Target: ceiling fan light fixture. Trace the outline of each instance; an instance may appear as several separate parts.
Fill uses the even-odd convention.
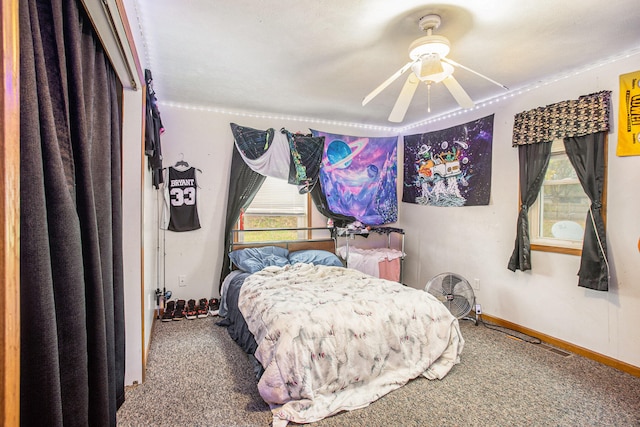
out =
[[[421,79],[429,75],[432,75],[442,73],[444,69],[438,55],[425,55],[418,61],[413,65],[412,69],[417,76]]]
[[[409,46],[409,55],[412,60],[415,60],[425,55],[433,55],[437,54],[441,58],[445,57],[450,51],[450,45],[449,40],[445,37],[437,35],[427,35],[416,40]]]
[[[422,58],[412,66],[412,70],[421,81],[425,82],[436,83],[440,82],[453,73],[454,67],[447,63],[442,62],[437,55],[427,55]]]
[[[430,111],[430,91],[432,83],[442,82],[461,108],[468,109],[474,107],[474,102],[458,82],[453,75],[454,67],[464,69],[497,85],[507,89],[505,86],[467,67],[447,58],[450,48],[450,42],[446,37],[433,35],[433,30],[439,28],[441,21],[440,16],[436,14],[428,14],[419,19],[418,25],[427,35],[416,40],[409,46],[409,55],[411,60],[404,65],[386,80],[367,95],[362,102],[363,106],[410,69],[411,70],[389,116],[389,121],[398,123],[403,121],[412,99],[420,82],[426,83],[428,88],[428,111]]]

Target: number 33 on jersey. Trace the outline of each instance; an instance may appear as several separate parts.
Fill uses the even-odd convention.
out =
[[[197,211],[196,196],[196,191],[197,187],[196,180],[196,169],[192,167],[183,171],[178,170],[169,166],[168,192],[170,201],[170,220],[168,225],[168,229],[174,231],[189,231],[201,228]]]

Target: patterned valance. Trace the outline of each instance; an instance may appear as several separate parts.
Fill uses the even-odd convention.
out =
[[[602,91],[593,94],[582,96],[575,100],[564,101],[520,113],[515,116],[512,146],[549,142],[560,138],[581,136],[609,130],[610,104],[611,91]]]

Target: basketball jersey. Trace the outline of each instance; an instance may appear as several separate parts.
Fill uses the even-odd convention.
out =
[[[168,185],[168,189],[170,213],[170,220],[168,225],[168,229],[174,231],[186,231],[195,230],[201,228],[198,215],[196,201],[196,169],[192,167],[183,171],[168,167],[169,176]]]

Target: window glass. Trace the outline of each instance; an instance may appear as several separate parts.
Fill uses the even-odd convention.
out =
[[[262,231],[236,233],[238,242],[257,242],[306,239],[306,233],[292,230],[271,231],[268,229],[280,229],[303,228],[309,226],[308,215],[309,194],[299,194],[297,186],[289,184],[284,180],[267,177],[251,204],[242,214],[236,229],[243,230],[261,229]]]
[[[538,198],[529,211],[531,245],[539,245],[581,250],[587,214],[590,202],[583,190],[575,171],[566,154],[562,140],[557,140],[553,142],[551,157]]]

